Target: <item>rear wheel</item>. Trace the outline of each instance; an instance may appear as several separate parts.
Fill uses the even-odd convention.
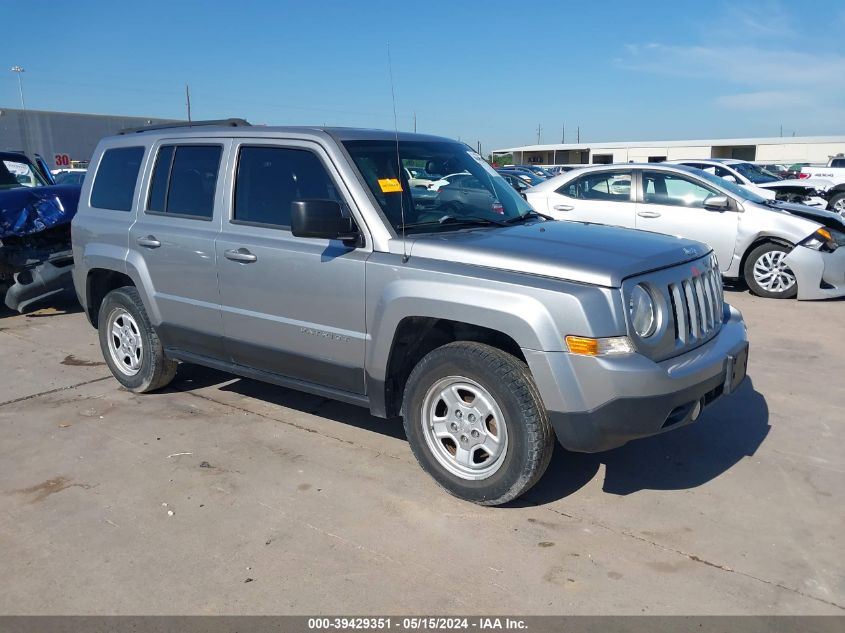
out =
[[[793,298],[797,295],[797,282],[794,272],[783,262],[791,250],[789,247],[774,243],[766,243],[755,248],[747,257],[744,268],[744,277],[747,284],[752,293],[761,297],[782,299]]]
[[[136,288],[127,286],[111,291],[104,299],[98,314],[98,333],[103,356],[113,375],[128,390],[138,393],[145,393],[159,389],[170,383],[175,375],[178,364],[166,356],[162,345],[145,311]]]
[[[546,470],[554,448],[554,435],[536,386],[525,363],[498,349],[476,342],[455,342],[436,349],[423,358],[411,374],[406,385],[403,406],[404,425],[410,445],[420,465],[446,490],[457,497],[483,505],[499,505],[515,499],[535,484]]]

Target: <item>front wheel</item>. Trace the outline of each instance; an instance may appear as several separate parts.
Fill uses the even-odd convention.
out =
[[[554,447],[554,436],[548,416],[527,366],[520,360],[496,348],[476,342],[455,342],[436,349],[423,358],[413,371],[406,385],[403,404],[403,417],[406,434],[413,452],[421,466],[446,490],[457,497],[483,505],[499,505],[519,497],[537,482],[548,466]]]
[[[791,250],[789,247],[774,243],[766,243],[755,248],[747,257],[744,268],[744,277],[747,284],[752,293],[761,297],[785,299],[794,298],[797,294],[797,282],[794,272],[785,264],[784,260]]]
[[[831,211],[840,215],[845,220],[845,192],[841,192],[836,194],[829,200],[827,208]]]

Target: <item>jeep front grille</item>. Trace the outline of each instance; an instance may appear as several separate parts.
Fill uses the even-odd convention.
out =
[[[628,307],[632,289],[639,284],[647,287],[655,302],[659,314],[657,330],[650,336],[643,339],[633,331],[629,321],[628,332],[639,352],[656,361],[667,359],[694,349],[715,337],[721,329],[724,301],[721,276],[715,256],[711,253],[695,260],[626,279],[622,289],[624,305]]]
[[[692,273],[699,272],[673,283],[668,283],[668,293],[672,309],[676,344],[685,347],[710,338],[721,325],[723,300],[723,292],[721,276],[713,262],[704,271],[698,271],[694,268]]]

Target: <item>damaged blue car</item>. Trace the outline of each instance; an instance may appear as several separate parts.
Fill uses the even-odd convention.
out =
[[[63,292],[72,285],[71,271],[73,263],[71,250],[70,223],[76,212],[81,189],[81,185],[56,185],[43,160],[18,152],[0,152],[0,300],[10,309],[23,313],[32,303]]]

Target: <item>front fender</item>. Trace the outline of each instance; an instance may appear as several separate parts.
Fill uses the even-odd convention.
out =
[[[392,256],[377,254],[367,262],[367,322],[368,340],[365,364],[369,385],[384,384],[395,335],[402,321],[410,316],[454,321],[484,328],[507,335],[523,350],[564,351],[564,337],[568,334],[599,337],[626,334],[624,315],[616,307],[618,290],[443,262],[420,263],[427,268],[394,265]],[[368,389],[372,410],[378,413],[382,395]]]

